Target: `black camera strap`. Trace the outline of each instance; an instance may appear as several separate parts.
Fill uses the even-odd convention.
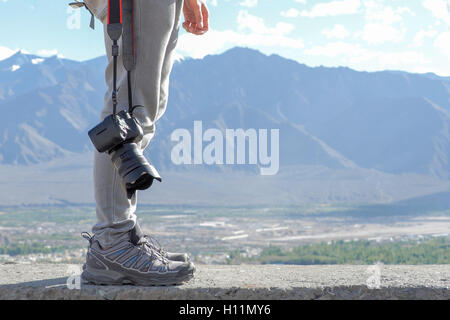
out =
[[[113,67],[113,90],[112,94],[113,110],[114,117],[116,117],[118,100],[117,99],[117,95],[118,91],[117,86],[117,63],[119,52],[118,40],[122,37],[122,58],[125,70],[127,71],[128,93],[129,112],[131,115],[134,109],[132,97],[131,72],[135,66],[135,53],[136,55],[134,36],[134,0],[108,0],[108,19],[107,32],[113,43],[112,47]]]
[[[122,50],[122,55],[124,67],[127,71],[128,91],[129,108],[130,114],[132,114],[133,108],[132,92],[131,79],[131,72],[135,66],[135,53],[136,53],[134,33],[134,0],[122,0],[122,17],[123,21]]]

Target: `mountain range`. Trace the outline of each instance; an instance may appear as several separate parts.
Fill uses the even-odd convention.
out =
[[[157,124],[156,134],[146,152],[152,162],[170,182],[164,188],[162,183],[151,196],[145,194],[143,201],[171,203],[189,193],[190,203],[281,204],[295,204],[307,201],[339,201],[374,202],[398,201],[435,193],[450,192],[450,80],[431,74],[414,74],[396,71],[360,72],[347,68],[310,67],[276,55],[268,56],[251,49],[237,47],[219,55],[211,55],[201,59],[187,59],[176,62],[171,76],[169,104],[165,115]],[[86,132],[98,122],[106,89],[104,77],[106,57],[80,62],[55,57],[44,58],[19,52],[0,63],[0,171],[10,187],[22,183],[14,180],[15,169],[24,172],[48,172],[37,179],[41,185],[55,178],[63,166],[67,177],[81,167],[91,171],[90,153],[93,149]],[[234,129],[280,129],[280,171],[276,177],[260,177],[256,165],[191,165],[175,166],[170,159],[173,144],[169,137],[175,129],[185,128],[192,132],[195,120],[202,120],[203,128]],[[70,195],[61,196],[56,188],[49,188],[48,193],[26,201],[0,193],[0,204],[33,203],[48,203],[52,198],[70,202]],[[77,197],[77,202],[92,202],[92,196],[88,195]],[[89,174],[83,174],[85,185],[91,184]],[[168,197],[167,190],[178,190]]]

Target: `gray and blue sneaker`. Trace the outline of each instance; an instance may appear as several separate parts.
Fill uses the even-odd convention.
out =
[[[163,249],[158,240],[151,236],[144,234],[139,225],[137,221],[134,229],[130,231],[130,237],[134,240],[131,240],[135,243],[139,242],[144,243],[151,249],[157,251],[160,255],[169,260],[176,261],[187,262],[191,260],[187,253],[177,253],[169,252]],[[85,232],[81,235],[90,241],[92,237],[89,233]],[[86,264],[84,263],[81,269],[86,270]]]
[[[159,252],[162,256],[169,260],[186,262],[190,260],[189,256],[185,253],[178,253],[168,252],[164,250],[158,241],[154,237],[147,235],[143,233],[138,222],[137,221],[134,228],[131,232],[132,236],[138,241],[145,242],[147,246],[154,250]]]
[[[188,261],[171,261],[161,255],[158,251],[153,249],[144,242],[138,241],[134,241],[133,233],[130,232],[130,238],[120,242],[108,249],[103,249],[97,241],[86,232],[81,235],[89,241],[89,246],[86,258],[85,267],[81,276],[83,280],[89,283],[104,285],[118,285],[129,284],[147,286],[170,285],[180,284],[189,280],[193,277],[195,271],[195,267],[193,263]]]

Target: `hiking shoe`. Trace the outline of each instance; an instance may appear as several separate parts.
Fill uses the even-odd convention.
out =
[[[195,267],[192,262],[172,261],[164,257],[157,251],[149,247],[146,243],[134,242],[131,234],[129,240],[125,240],[118,243],[112,247],[104,250],[95,239],[86,232],[81,235],[90,242],[86,258],[86,265],[81,276],[84,281],[95,284],[104,285],[118,285],[129,284],[147,286],[172,285],[180,284],[191,279],[195,271]]]
[[[169,260],[176,261],[186,262],[190,261],[189,256],[185,253],[174,253],[165,251],[160,244],[157,239],[148,235],[145,235],[142,231],[137,221],[134,228],[131,232],[131,236],[137,241],[145,242],[147,246],[161,254],[164,257]]]
[[[190,257],[185,253],[177,253],[169,252],[163,249],[158,240],[153,237],[144,234],[139,225],[137,221],[134,229],[130,231],[130,236],[136,244],[138,242],[145,243],[151,249],[156,251],[163,257],[169,260],[175,261],[188,262],[190,261]],[[86,270],[86,264],[84,263],[81,269]],[[89,233],[85,233],[89,239],[91,237]]]

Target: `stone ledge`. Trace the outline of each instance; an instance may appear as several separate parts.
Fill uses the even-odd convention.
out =
[[[368,266],[339,265],[327,266],[243,265],[238,266],[204,265],[197,266],[196,277],[188,283],[180,286],[162,287],[104,286],[81,285],[81,290],[69,290],[66,285],[67,276],[79,267],[62,264],[47,264],[19,265],[0,265],[0,299],[169,299],[203,300],[210,299],[250,299],[254,300],[265,299],[277,300],[284,299],[450,299],[450,265],[404,266],[380,266],[380,288],[372,289],[367,286],[367,280],[372,274],[367,271]]]

